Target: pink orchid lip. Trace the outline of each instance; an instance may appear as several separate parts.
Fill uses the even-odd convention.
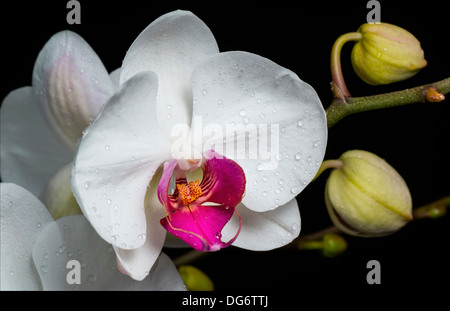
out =
[[[233,243],[239,234],[241,226],[241,219],[235,207],[240,203],[245,192],[245,175],[241,167],[235,162],[211,150],[204,153],[206,158],[202,161],[203,177],[201,184],[197,181],[187,183],[185,171],[180,169],[176,159],[165,163],[163,173],[158,188],[158,198],[165,208],[167,215],[160,222],[167,231],[183,240],[198,251],[216,251]],[[235,212],[240,220],[239,230],[233,238],[226,243],[221,240],[223,227],[227,224]],[[176,183],[177,187],[172,195],[168,194],[169,183],[175,170],[177,178]]]

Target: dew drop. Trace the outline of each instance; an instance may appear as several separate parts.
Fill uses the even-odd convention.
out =
[[[295,158],[298,162],[302,157],[300,153],[297,153],[295,156]]]
[[[90,186],[90,182],[87,182],[84,184],[84,188],[87,190]]]
[[[202,94],[205,95],[209,92],[208,91],[207,89],[203,89]]]
[[[46,265],[42,265],[40,268],[40,269],[43,273],[47,273],[49,270],[48,266]]]
[[[110,146],[109,145],[105,145],[105,149],[107,152],[110,148]]]
[[[299,189],[297,188],[299,187],[294,187],[291,189],[291,193],[295,194],[296,193],[297,193]]]
[[[245,110],[241,110],[239,113],[239,115],[243,117],[247,115],[247,112]]]
[[[215,236],[217,239],[221,239],[222,235],[219,231],[218,233],[215,234]]]
[[[299,120],[297,123],[298,128],[299,127],[302,127],[304,125],[304,121],[303,120]]]
[[[263,191],[262,194],[264,197],[268,196],[268,192],[267,191]]]

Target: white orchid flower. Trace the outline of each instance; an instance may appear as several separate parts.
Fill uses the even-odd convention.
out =
[[[295,198],[313,178],[323,159],[327,137],[325,112],[315,91],[294,73],[265,58],[249,53],[236,51],[220,53],[214,37],[209,28],[191,12],[176,11],[159,17],[141,33],[128,50],[121,69],[119,90],[104,106],[81,140],[72,171],[72,190],[82,210],[100,236],[113,245],[121,265],[132,278],[139,280],[145,278],[163,247],[167,230],[197,250],[212,251],[231,245],[253,250],[270,250],[291,242],[300,233],[300,214]],[[189,171],[201,167],[204,176],[189,182]],[[242,151],[241,146],[256,146],[256,157],[253,149]],[[227,126],[233,126],[232,137],[225,135]],[[205,130],[195,134],[196,126]],[[221,146],[228,141],[226,150]],[[173,180],[176,186],[170,191]],[[238,126],[245,130],[238,133]],[[181,156],[174,155],[180,150]]]
[[[170,259],[162,252],[150,272],[150,276],[143,282],[134,281],[117,270],[115,254],[111,246],[98,236],[84,216],[80,215],[64,217],[54,222],[47,209],[32,193],[17,185],[9,183],[0,183],[1,205],[1,225],[0,290],[186,290],[184,284],[176,268]],[[74,271],[75,267],[79,268],[78,272]]]
[[[61,176],[53,186],[61,185],[69,189],[69,171],[64,166],[72,162],[77,143],[84,130],[97,114],[101,107],[114,92],[118,83],[118,69],[109,75],[107,71],[97,55],[84,39],[70,31],[63,31],[52,36],[39,53],[34,66],[32,78],[32,86],[24,87],[12,91],[3,101],[0,112],[1,135],[0,146],[0,165],[2,181],[19,184],[37,196],[40,196],[50,179],[60,170],[59,176],[66,175],[64,185],[60,182]],[[64,192],[70,194],[69,190]]]

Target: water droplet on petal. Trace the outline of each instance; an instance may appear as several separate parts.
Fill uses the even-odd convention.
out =
[[[105,149],[107,152],[110,148],[110,146],[109,145],[105,145]]]
[[[295,194],[299,191],[298,187],[293,187],[291,190],[292,193]]]
[[[243,117],[247,115],[247,112],[245,110],[241,110],[239,113],[239,115]]]

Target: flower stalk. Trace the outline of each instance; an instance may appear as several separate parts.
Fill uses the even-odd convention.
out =
[[[421,207],[414,209],[413,214],[415,219],[432,218],[436,218],[443,217],[446,213],[447,208],[450,207],[450,195],[445,197],[438,200],[432,202]]]
[[[351,97],[351,95],[346,86],[342,71],[340,57],[341,50],[344,44],[350,41],[359,41],[362,37],[361,33],[357,32],[352,32],[340,36],[335,42],[332,48],[330,66],[331,66],[332,82],[332,90],[335,98],[345,101],[346,98]]]
[[[340,98],[335,98],[330,106],[326,109],[328,129],[330,128],[345,117],[352,114],[360,112],[393,107],[416,103],[423,102],[439,102],[445,99],[444,95],[450,92],[450,77],[436,82],[416,87],[399,91],[363,97],[349,97],[344,99]]]

